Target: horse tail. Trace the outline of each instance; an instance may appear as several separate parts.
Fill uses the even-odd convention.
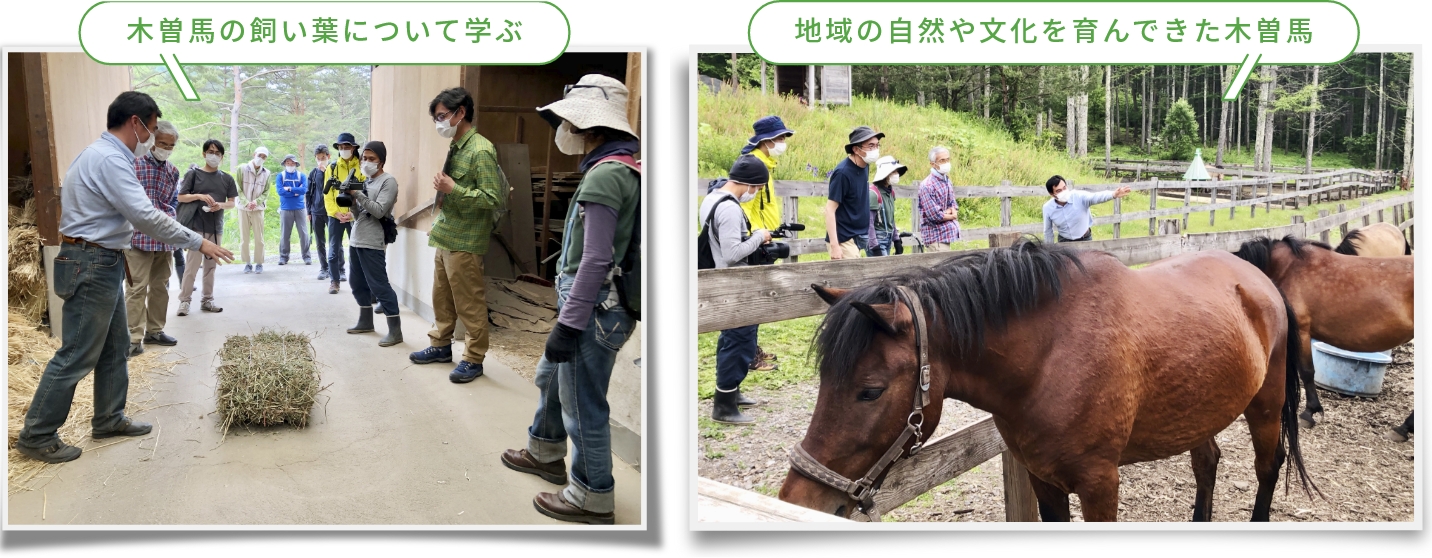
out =
[[[1315,490],[1321,498],[1322,493],[1308,476],[1299,443],[1299,425],[1298,412],[1301,392],[1300,375],[1302,347],[1297,318],[1294,310],[1284,295],[1284,301],[1287,318],[1287,331],[1285,383],[1285,402],[1282,409],[1281,422],[1282,435],[1287,441],[1290,461],[1285,484],[1285,494],[1292,483],[1292,477],[1295,471],[1302,489],[1310,499]]]

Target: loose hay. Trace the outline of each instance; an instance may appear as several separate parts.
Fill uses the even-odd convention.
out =
[[[35,205],[33,199],[28,199],[23,208],[9,207],[8,251],[9,279],[8,299],[10,307],[18,309],[32,321],[39,321],[47,308],[47,289],[40,246],[41,240],[35,222]]]
[[[222,363],[216,372],[218,379],[216,390],[217,408],[224,434],[235,424],[248,424],[268,426],[284,423],[300,428],[307,426],[316,395],[325,388],[320,385],[320,377],[309,335],[273,329],[264,329],[254,335],[233,335],[228,337],[218,355]]]

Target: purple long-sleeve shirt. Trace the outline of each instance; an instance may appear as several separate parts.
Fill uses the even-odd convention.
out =
[[[584,330],[597,303],[597,296],[613,261],[613,246],[619,214],[617,209],[598,203],[583,202],[584,220],[583,253],[567,302],[562,308],[558,322],[578,330]]]

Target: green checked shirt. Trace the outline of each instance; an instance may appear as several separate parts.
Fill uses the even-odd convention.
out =
[[[455,182],[454,190],[445,196],[438,216],[429,234],[429,246],[452,251],[485,254],[495,225],[497,208],[501,207],[501,180],[493,144],[470,128],[466,133],[452,143],[445,171]]]

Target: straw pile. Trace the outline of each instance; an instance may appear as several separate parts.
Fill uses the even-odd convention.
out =
[[[268,426],[284,423],[300,428],[306,426],[317,395],[323,388],[309,335],[281,330],[264,329],[253,336],[233,335],[228,337],[218,354],[222,364],[216,372],[218,379],[216,390],[217,408],[224,433],[234,424],[248,424]]]
[[[45,367],[60,345],[59,341],[51,338],[32,320],[12,307],[8,315],[8,418],[9,484],[11,493],[32,489],[31,484],[42,478],[41,473],[56,467],[24,457],[13,448]],[[58,433],[62,440],[88,451],[133,439],[125,437],[118,442],[106,441],[102,444],[90,444],[90,421],[93,416],[93,378],[92,374],[82,380],[76,389],[69,417]],[[128,361],[130,376],[127,415],[131,416],[144,411],[145,404],[152,402],[151,375],[169,373],[179,361],[160,362],[160,356],[166,352],[150,351]]]
[[[9,256],[9,306],[18,310],[32,321],[39,321],[47,309],[47,289],[40,246],[41,242],[35,222],[35,202],[33,198],[27,200],[22,208],[9,206],[8,252]]]

